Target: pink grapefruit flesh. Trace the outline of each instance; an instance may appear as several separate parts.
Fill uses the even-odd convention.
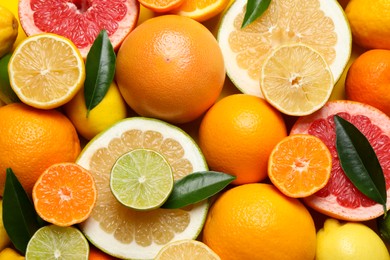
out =
[[[351,221],[363,221],[373,219],[383,214],[383,206],[368,198],[358,190],[346,176],[341,167],[338,157],[335,144],[335,129],[333,115],[337,114],[353,124],[366,136],[374,150],[382,167],[386,182],[387,192],[387,208],[390,209],[390,118],[382,112],[368,105],[356,102],[343,100],[337,101],[330,101],[320,110],[310,115],[299,118],[293,127],[290,134],[305,133],[311,134],[320,138],[327,146],[331,151],[333,162],[331,176],[327,185],[315,194],[304,199],[305,203],[314,209],[322,213],[335,218]]]
[[[135,0],[42,0],[19,0],[19,14],[21,26],[27,35],[32,35],[44,32],[54,33],[69,38],[79,49],[83,57],[86,57],[90,48],[96,37],[102,29],[105,29],[115,50],[117,50],[124,39],[136,25],[139,13],[139,2]]]

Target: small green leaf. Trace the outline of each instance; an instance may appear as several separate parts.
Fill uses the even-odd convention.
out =
[[[229,184],[237,178],[231,175],[219,172],[211,171],[205,171],[203,172],[197,172],[190,174],[175,182],[173,189],[170,195],[167,200],[161,208],[179,208],[202,201],[216,194],[225,188]]]
[[[246,10],[244,18],[242,23],[241,28],[243,28],[251,23],[261,16],[268,8],[270,4],[271,0],[247,0]]]
[[[387,199],[386,184],[382,168],[376,155],[375,152],[367,139],[353,124],[342,118],[336,115],[334,117],[336,129],[336,146],[341,166],[347,176],[358,190],[360,191],[369,198],[383,205],[385,215],[387,211],[386,205]]]
[[[3,196],[3,221],[4,227],[9,237],[15,248],[24,254],[28,243],[33,234],[44,224],[37,214],[33,204],[12,170],[9,167],[6,171],[6,178]]]
[[[102,30],[97,37],[94,42],[87,56],[86,61],[86,78],[84,84],[84,92],[85,102],[87,109],[87,118],[90,111],[102,101],[108,90],[114,78],[115,70],[116,56],[114,50],[107,33],[105,30]]]

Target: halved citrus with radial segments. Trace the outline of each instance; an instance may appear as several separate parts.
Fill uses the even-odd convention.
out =
[[[161,12],[167,12],[176,8],[180,6],[185,0],[139,0],[139,1],[142,5],[148,9],[158,13]]]
[[[268,165],[268,175],[271,181],[281,192],[290,197],[300,198],[310,196],[325,186],[329,180],[332,166],[332,157],[326,145],[318,138],[312,135],[306,134],[295,134],[284,138],[275,146],[269,158]]]
[[[210,248],[207,245],[200,241],[189,239],[181,240],[169,243],[162,248],[159,252],[155,259],[156,260],[173,260],[171,259],[180,260],[189,260],[193,259],[212,260],[220,260],[220,257]]]
[[[343,10],[336,0],[306,0],[284,1],[272,1],[262,16],[243,28],[241,28],[246,9],[247,0],[236,0],[223,16],[218,33],[218,40],[224,56],[227,74],[237,88],[244,93],[251,94],[262,97],[259,84],[261,69],[264,60],[273,50],[281,45],[297,43],[303,43],[313,48],[323,56],[330,67],[335,83],[339,79],[350,57],[352,41],[350,28]]]
[[[171,13],[191,18],[197,21],[202,22],[207,20],[221,13],[229,4],[230,0],[184,0],[182,4],[177,8],[172,10]]]
[[[67,38],[51,33],[42,33],[27,38],[18,45],[10,59],[8,66],[10,84],[12,88],[21,101],[31,106],[42,109],[53,109],[65,104],[73,98],[84,84],[85,76],[85,67],[84,62],[77,47]]]
[[[67,0],[48,1],[32,0],[19,0],[19,16],[21,25],[26,34],[30,36],[38,33],[47,32],[58,34],[68,38],[79,48],[83,58],[86,58],[90,48],[99,32],[104,29],[106,30],[114,49],[118,48],[124,39],[136,25],[139,13],[139,2],[136,0],[75,0],[71,1]]]
[[[376,218],[384,213],[383,206],[370,199],[363,194],[355,187],[342,170],[338,157],[335,141],[336,136],[335,131],[334,115],[338,115],[345,119],[357,127],[366,137],[375,151],[382,168],[386,182],[387,194],[387,209],[390,205],[390,118],[378,109],[362,103],[344,100],[329,101],[323,108],[312,114],[298,119],[292,128],[290,134],[305,133],[317,136],[326,144],[332,155],[332,167],[331,176],[326,186],[314,194],[304,199],[305,203],[316,210],[332,217],[344,220],[353,221],[363,221]]]
[[[197,237],[203,226],[208,208],[208,201],[204,201],[179,209],[166,209],[160,208],[142,211],[131,209],[121,204],[112,193],[110,186],[110,177],[112,169],[118,159],[125,154],[137,149],[146,149],[157,152],[168,162],[175,180],[197,171],[203,171],[208,169],[204,158],[199,148],[191,137],[179,128],[162,121],[155,119],[139,117],[132,117],[120,121],[91,140],[85,147],[76,162],[93,173],[96,182],[98,194],[97,202],[90,217],[80,225],[82,231],[92,244],[111,255],[121,258],[132,259],[153,259],[164,245],[170,242],[183,239],[193,239]]]
[[[34,206],[39,216],[46,221],[59,226],[70,226],[81,222],[87,219],[91,213],[96,201],[97,195],[96,186],[92,174],[76,163],[59,163],[51,166],[46,169],[35,183],[32,194]]]
[[[297,116],[308,115],[321,108],[328,100],[333,90],[334,84],[332,73],[327,63],[319,52],[306,45],[300,44],[293,44],[289,45],[283,45],[277,48],[266,57],[261,70],[260,81],[261,92],[266,100],[273,106],[283,113],[289,115]]]

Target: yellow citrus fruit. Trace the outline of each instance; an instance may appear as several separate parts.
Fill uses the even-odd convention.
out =
[[[379,109],[390,116],[390,93],[389,88],[390,80],[389,76],[390,70],[390,50],[373,49],[365,52],[355,59],[349,68],[345,82],[345,90],[346,98],[350,100],[356,101],[370,105]]]
[[[117,56],[116,73],[116,81],[122,95],[127,103],[134,111],[142,116],[158,118],[173,123],[183,123],[191,121],[201,116],[217,99],[222,89],[225,78],[225,72],[222,55],[216,39],[205,26],[189,18],[176,15],[164,15],[147,20],[130,33],[120,48]]]
[[[199,130],[199,144],[205,157],[210,169],[236,175],[237,177],[233,184],[241,184],[261,181],[267,177],[267,170],[268,158],[275,145],[287,135],[286,127],[281,114],[264,100],[258,97],[246,94],[235,94],[225,97],[220,100],[208,110],[201,122]]]
[[[325,222],[323,228],[318,231],[317,236],[316,260],[332,260],[336,259],[341,260],[357,259],[362,260],[369,260],[373,259],[378,260],[386,260],[390,259],[390,256],[385,244],[378,235],[370,228],[362,223],[354,222],[346,222],[340,223],[338,220],[329,218]]]
[[[265,58],[277,48],[282,45],[302,43],[312,47],[324,57],[330,68],[335,82],[339,79],[350,57],[352,41],[349,25],[342,8],[336,0],[306,0],[284,1],[272,1],[264,14],[258,19],[243,28],[241,28],[246,10],[246,0],[236,0],[227,11],[222,19],[218,34],[218,40],[224,57],[227,74],[238,89],[244,93],[262,96],[259,84],[261,69]]]
[[[155,260],[170,260],[174,259],[178,260],[182,259],[183,260],[197,259],[208,260],[220,260],[220,257],[205,244],[200,241],[189,239],[184,239],[186,240],[181,240],[169,243],[162,248],[159,252],[155,258]]]
[[[182,4],[171,12],[173,13],[191,18],[197,21],[202,22],[214,17],[223,12],[228,5],[231,0],[184,0]]]
[[[19,1],[17,0],[9,0],[5,1],[2,1],[1,5],[11,11],[17,20],[18,24],[18,34],[15,42],[14,43],[13,49],[15,49],[18,44],[19,46],[19,43],[27,37],[27,36],[22,27],[20,24],[18,9],[18,5]]]
[[[32,189],[36,181],[46,168],[55,163],[64,162],[71,162],[75,161],[80,151],[80,144],[76,130],[68,118],[61,113],[55,110],[42,110],[30,107],[22,103],[12,103],[0,108],[0,179],[0,195],[2,195],[4,190],[5,177],[7,168],[11,168],[22,185],[28,194],[31,195]]]
[[[142,5],[140,5],[140,8],[138,20],[136,26],[137,26],[141,24],[145,21],[157,15],[156,14],[156,13],[151,10],[147,8]]]
[[[23,260],[26,258],[23,256],[18,252],[15,249],[11,248],[7,247],[9,248],[4,248],[0,253],[0,260]]]
[[[303,204],[297,199],[288,197],[279,192],[273,185],[261,183],[254,183],[237,186],[223,193],[215,201],[210,210],[206,220],[203,232],[203,241],[223,259],[265,259],[269,260],[290,259],[310,260],[314,259],[316,248],[316,231],[313,219]]]
[[[3,212],[2,199],[0,199],[0,251],[7,247],[11,242],[3,224],[3,218],[2,216]]]
[[[373,1],[367,0],[350,0],[345,9],[345,12],[350,24],[351,29],[354,42],[355,43],[365,48],[372,49],[374,48],[379,49],[390,49],[390,18],[389,14],[390,14],[389,0],[377,0]]]
[[[6,8],[1,5],[0,6],[0,58],[11,51],[18,34],[18,22],[16,18],[12,12]]]
[[[27,38],[19,44],[11,56],[8,66],[9,78],[11,86],[20,100],[29,105],[37,108],[46,109],[56,108],[66,103],[72,99],[83,85],[85,78],[85,68],[84,61],[78,49],[69,39],[55,34],[47,33],[42,33]]]
[[[89,141],[91,139],[99,133],[120,120],[126,118],[127,114],[127,106],[121,95],[115,82],[113,80],[106,94],[100,103],[90,111],[87,117],[87,109],[84,96],[84,89],[81,89],[73,99],[64,106],[66,114],[72,122],[79,134]]]

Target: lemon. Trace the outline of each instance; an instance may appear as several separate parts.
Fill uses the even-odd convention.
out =
[[[2,203],[2,199],[0,199],[0,250],[4,249],[7,246],[11,243],[7,233],[4,227],[3,222],[2,215],[3,210]]]
[[[17,251],[12,248],[7,248],[9,247],[5,248],[0,252],[0,260],[19,260],[26,259],[21,255],[17,252]]]
[[[18,22],[14,15],[11,11],[4,7],[0,5],[0,58],[11,51],[18,34]]]
[[[64,106],[65,112],[81,136],[88,140],[92,139],[96,135],[115,123],[120,120],[126,118],[127,114],[127,106],[121,95],[115,82],[113,81],[102,101],[90,111],[87,118],[87,109],[85,104],[84,89],[80,90],[73,99]]]
[[[220,257],[210,248],[202,242],[196,240],[188,239],[184,239],[186,240],[181,240],[169,243],[162,248],[159,252],[155,259],[156,260],[169,260],[173,259],[178,260],[189,260],[193,259],[212,260],[220,260]]]
[[[350,23],[353,39],[355,43],[365,48],[370,49],[374,48],[381,49],[390,49],[390,0],[377,0],[373,1],[369,0],[351,0],[346,7],[345,12]]]
[[[1,6],[5,7],[6,8],[11,11],[17,20],[18,24],[18,33],[15,43],[14,41],[13,49],[23,40],[27,37],[20,23],[18,11],[18,0],[7,0],[1,2]]]
[[[342,223],[335,219],[330,218],[325,221],[323,228],[318,231],[317,236],[317,243],[316,260],[357,260],[355,259],[363,260],[390,260],[390,255],[384,243],[378,235],[371,229],[367,226],[361,223],[350,222]]]

